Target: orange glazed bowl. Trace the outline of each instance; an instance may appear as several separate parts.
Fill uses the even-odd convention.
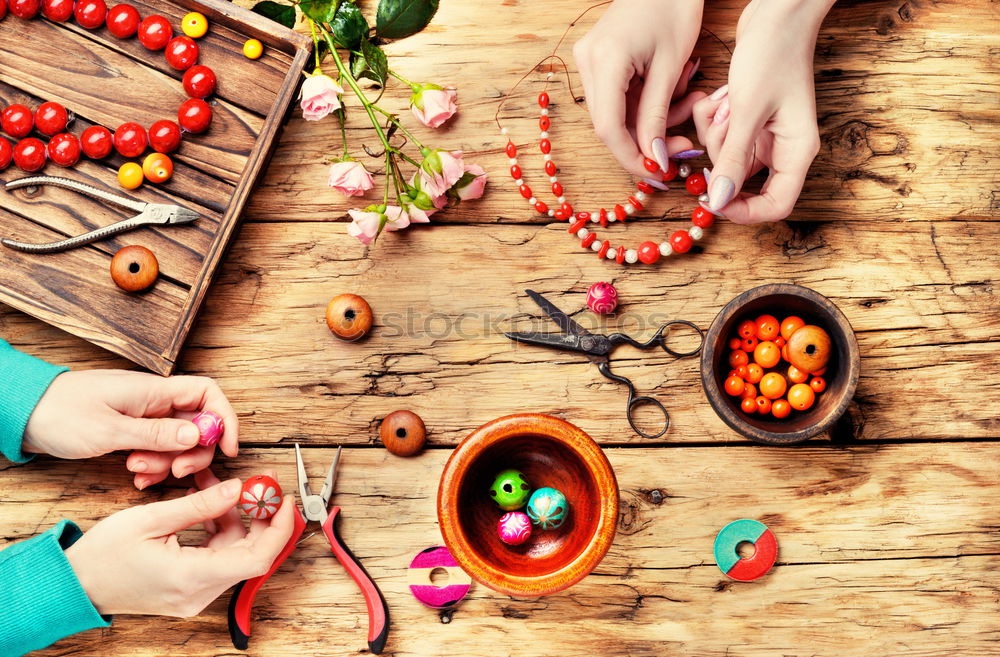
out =
[[[579,428],[559,418],[542,414],[517,414],[496,419],[475,430],[454,450],[441,475],[437,505],[438,517],[445,544],[460,566],[475,580],[499,592],[518,597],[544,596],[566,589],[581,580],[600,563],[612,543],[616,529],[619,497],[616,477],[604,453],[594,440]],[[496,526],[504,512],[488,493],[497,473],[510,468],[521,471],[533,489],[552,487],[566,495],[569,511],[565,523],[557,529],[544,530],[534,525],[530,538],[520,546],[507,545],[500,540]]]

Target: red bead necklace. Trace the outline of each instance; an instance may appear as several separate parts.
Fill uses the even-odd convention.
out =
[[[538,97],[540,138],[539,146],[544,162],[543,168],[558,206],[552,208],[535,196],[530,186],[526,184],[517,157],[517,146],[508,138],[506,150],[510,163],[510,174],[521,195],[537,213],[570,222],[568,232],[580,239],[581,247],[595,251],[599,258],[613,260],[620,264],[632,264],[638,262],[653,264],[663,256],[689,252],[695,240],[700,240],[716,218],[711,212],[700,206],[694,208],[691,215],[692,228],[675,231],[667,240],[658,244],[652,241],[642,242],[637,249],[628,249],[624,246],[612,247],[610,240],[599,240],[597,234],[586,225],[597,222],[603,227],[613,222],[626,222],[628,217],[644,209],[644,202],[657,190],[664,191],[668,189],[663,183],[671,181],[679,176],[685,179],[685,190],[707,203],[707,173],[692,173],[688,164],[681,162],[682,157],[669,160],[667,171],[663,171],[657,162],[646,157],[644,166],[654,178],[646,178],[636,183],[636,190],[622,203],[617,203],[610,212],[603,207],[594,212],[582,211],[576,212],[565,196],[563,187],[556,176],[558,169],[551,156],[549,95],[543,91]],[[508,136],[508,129],[502,126],[501,133]]]

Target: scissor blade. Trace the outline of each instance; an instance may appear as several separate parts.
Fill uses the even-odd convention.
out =
[[[590,333],[539,293],[529,289],[525,291],[550,317],[564,332],[577,335],[587,335]]]
[[[571,351],[584,352],[580,345],[580,340],[579,336],[566,333],[515,332],[504,332],[509,339],[522,343]]]

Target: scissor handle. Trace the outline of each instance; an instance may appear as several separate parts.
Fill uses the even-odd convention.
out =
[[[626,414],[630,426],[636,433],[645,438],[652,439],[658,438],[666,433],[669,427],[669,413],[660,401],[650,396],[637,396],[633,384],[630,379],[611,371],[609,363],[605,361],[598,364],[600,373],[609,379],[626,385],[628,389],[628,397]],[[664,422],[662,429],[654,434],[647,433],[638,427],[633,416],[635,408],[645,404],[651,404],[663,412]]]
[[[640,342],[629,336],[621,333],[609,334],[608,339],[612,345],[623,344],[629,344],[640,349],[646,349],[657,344],[667,353],[676,358],[684,358],[696,355],[702,350],[705,338],[704,332],[692,322],[685,320],[672,320],[663,324],[651,338],[645,342]],[[672,325],[681,325],[689,327],[695,330],[699,337],[699,343],[693,350],[685,352],[679,352],[672,349],[667,343],[664,334]]]

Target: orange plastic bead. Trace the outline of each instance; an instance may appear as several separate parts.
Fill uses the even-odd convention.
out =
[[[782,358],[786,361],[789,361],[788,347],[787,344],[785,346],[781,347],[781,354]]]
[[[793,409],[801,411],[808,410],[814,404],[815,398],[815,393],[809,385],[803,383],[799,383],[792,386],[788,391],[788,401]]]
[[[764,374],[763,368],[758,363],[751,363],[747,365],[747,374],[745,378],[746,381],[756,384],[760,381]]]
[[[747,338],[744,338],[741,342],[741,349],[749,353],[752,353],[758,345],[758,338],[755,336],[751,336]]]
[[[735,371],[737,376],[741,378],[746,379],[748,372],[748,365],[739,365]]]
[[[789,365],[787,373],[788,379],[793,383],[803,383],[807,381],[809,377],[809,373],[803,371],[797,368],[793,365]]]
[[[775,418],[782,419],[788,417],[791,411],[791,407],[787,400],[783,399],[778,399],[773,402],[771,409],[771,413]]]
[[[777,399],[783,396],[787,388],[787,384],[783,376],[776,372],[771,372],[764,375],[759,384],[759,390],[760,394],[772,400]]]
[[[757,406],[755,399],[749,398],[744,397],[741,402],[741,408],[744,412],[748,414],[752,414],[756,412]]]
[[[745,382],[743,391],[740,395],[744,398],[748,398],[752,399],[757,397],[757,392],[755,387],[753,384]]]
[[[776,366],[780,360],[781,356],[780,350],[773,342],[765,341],[758,344],[754,351],[754,361],[764,368],[770,368]]]
[[[749,320],[745,320],[738,325],[737,332],[742,339],[756,335],[756,326],[754,322]]]
[[[143,161],[142,170],[146,179],[154,183],[160,183],[165,182],[171,178],[173,171],[173,165],[171,159],[165,154],[155,152],[148,155]]]
[[[730,377],[738,376],[738,372],[736,369],[732,369],[727,373],[727,378]]]
[[[826,331],[816,325],[808,325],[797,329],[787,344],[789,358],[789,362],[806,371],[811,372],[826,367],[831,355],[832,348],[830,336]]]
[[[730,355],[728,361],[729,365],[734,368],[738,368],[739,366],[748,364],[749,360],[748,354],[741,350],[734,350]]]
[[[734,350],[741,349],[742,345],[742,341],[739,337],[735,337],[730,339],[729,344],[729,349]]]
[[[755,322],[756,328],[756,335],[760,341],[770,341],[779,335],[780,329],[780,325],[778,321],[774,316],[765,314],[758,317]]]
[[[780,335],[787,341],[795,331],[805,325],[805,321],[796,316],[789,316],[782,321],[780,327]]]
[[[144,178],[142,168],[140,165],[134,162],[127,162],[120,166],[118,173],[118,179],[119,183],[123,188],[131,190],[135,189],[142,185]]]
[[[252,39],[245,41],[243,48],[243,53],[245,57],[255,60],[261,57],[263,50],[263,44],[257,39]]]
[[[780,348],[781,348],[785,346],[787,342],[785,338],[779,335],[772,341]]]
[[[827,370],[827,368],[825,367],[820,369],[813,372],[811,373],[815,376],[821,376],[825,374]]]
[[[726,393],[732,396],[740,396],[744,388],[744,383],[743,379],[734,376],[726,379],[724,386]]]
[[[763,396],[759,396],[754,400],[757,407],[757,412],[762,415],[766,415],[771,413],[772,407],[772,401],[768,398]]]
[[[827,385],[825,379],[817,376],[812,378],[809,382],[810,387],[816,394],[823,393],[825,390]]]

